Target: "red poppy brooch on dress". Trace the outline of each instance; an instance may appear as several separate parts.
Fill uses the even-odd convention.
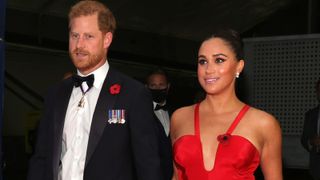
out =
[[[224,143],[228,143],[228,142],[231,137],[231,134],[228,133],[224,134],[218,135],[217,140],[221,143],[226,144]]]
[[[115,95],[120,93],[121,87],[119,84],[113,84],[110,88],[109,90],[110,94]]]

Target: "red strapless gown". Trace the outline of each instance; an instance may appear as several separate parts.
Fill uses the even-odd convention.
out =
[[[255,146],[248,140],[241,136],[231,134],[243,116],[249,108],[249,105],[244,106],[226,133],[218,136],[219,142],[213,169],[208,171],[204,168],[202,150],[202,146],[200,138],[199,119],[199,104],[197,104],[195,108],[195,115],[194,119],[195,135],[185,135],[176,140],[173,147],[174,160],[177,168],[179,180],[255,180],[254,172],[258,166],[260,161],[259,153]]]

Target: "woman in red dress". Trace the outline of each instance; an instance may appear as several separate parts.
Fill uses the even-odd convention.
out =
[[[173,144],[173,150],[175,171],[173,179],[178,180],[255,180],[254,173],[257,167],[260,165],[265,180],[282,180],[281,131],[278,121],[271,115],[263,111],[247,105],[238,99],[235,90],[235,82],[243,70],[244,66],[242,43],[238,33],[229,29],[224,29],[223,31],[219,31],[203,42],[200,47],[198,54],[198,81],[206,93],[205,99],[199,103],[176,110],[172,116],[171,123],[171,137]]]

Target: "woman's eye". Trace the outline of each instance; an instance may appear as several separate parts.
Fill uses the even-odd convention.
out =
[[[207,63],[208,62],[204,59],[199,59],[198,62],[200,65],[203,65]]]
[[[217,58],[215,61],[217,62],[215,63],[223,63],[225,60],[221,58]]]

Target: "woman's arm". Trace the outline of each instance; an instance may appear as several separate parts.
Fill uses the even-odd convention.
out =
[[[170,122],[171,123],[170,126],[170,135],[172,146],[173,148],[174,142],[175,142],[178,135],[176,134],[178,134],[179,126],[180,126],[178,120],[177,120],[181,113],[178,112],[182,110],[177,109],[179,110],[177,110],[172,114]],[[173,173],[172,180],[179,180],[178,175],[177,168],[174,161],[174,150],[172,147],[173,157]]]
[[[173,168],[174,168],[172,180],[179,180],[176,167],[174,161],[173,164]]]
[[[261,166],[264,177],[265,180],[281,180],[283,179],[282,172],[282,142],[281,129],[279,124],[277,120],[273,117],[269,115],[268,114],[264,120],[262,120],[262,125],[261,129],[263,140],[263,144],[261,152]]]
[[[178,109],[172,114],[170,122],[170,135],[172,146],[173,147],[176,140],[180,137],[185,134],[190,134],[190,127],[187,122],[191,122],[193,126],[193,122],[194,106],[192,105],[190,106],[183,107]],[[177,180],[181,179],[181,175],[177,168],[176,163],[175,165],[174,159],[175,155],[174,148],[172,148],[173,156],[173,168],[174,168],[172,180]],[[191,127],[192,131],[195,128]]]

